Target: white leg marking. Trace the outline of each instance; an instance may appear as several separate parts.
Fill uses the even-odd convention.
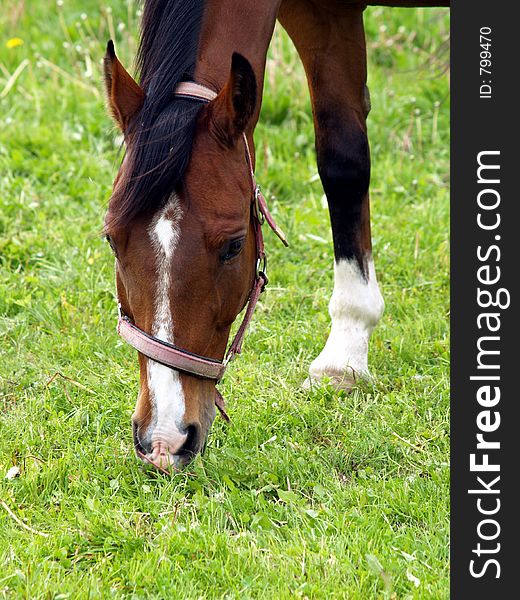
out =
[[[332,323],[331,330],[327,341],[321,353],[310,365],[310,380],[319,379],[324,376],[332,377],[340,387],[342,383],[347,386],[357,377],[369,377],[368,362],[368,344],[370,336],[384,310],[384,302],[378,286],[373,262],[370,257],[368,261],[368,281],[363,275],[355,259],[337,261],[334,266],[334,288],[329,307]]]
[[[181,445],[186,437],[181,431],[185,409],[185,400],[179,373],[148,358],[147,363],[147,381],[153,412],[150,430],[147,435],[151,437],[152,446],[158,442],[164,442],[172,450]],[[148,231],[156,252],[156,266],[157,272],[155,314],[151,334],[162,340],[173,344],[173,321],[170,305],[171,265],[179,234],[178,222],[180,217],[180,210],[178,206],[178,200],[175,196],[153,221]]]

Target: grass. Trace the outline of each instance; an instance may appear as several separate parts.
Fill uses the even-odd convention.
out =
[[[448,223],[449,89],[444,67],[449,15],[443,10],[368,9],[366,13],[372,105],[369,127],[373,159],[372,212],[375,260],[387,310],[373,337],[369,359],[378,380],[345,396],[324,385],[309,394],[300,389],[311,360],[319,353],[328,333],[327,305],[332,285],[332,246],[327,212],[315,165],[312,124],[303,72],[285,36],[277,30],[269,55],[262,117],[256,133],[259,179],[270,197],[273,213],[291,239],[288,251],[267,231],[271,283],[251,326],[243,356],[233,364],[221,386],[232,420],[230,427],[216,420],[205,456],[196,459],[189,472],[165,478],[141,466],[133,456],[129,422],[139,381],[135,353],[116,337],[112,258],[99,233],[117,162],[117,140],[104,108],[99,64],[106,38],[115,37],[119,53],[128,65],[135,52],[136,12],[135,1],[64,0],[61,6],[43,0],[26,3],[4,0],[0,27],[0,597],[11,598],[426,598],[448,598],[449,560],[448,291]],[[14,464],[22,471],[14,480],[4,476]],[[7,41],[19,37],[24,43],[7,49]]]

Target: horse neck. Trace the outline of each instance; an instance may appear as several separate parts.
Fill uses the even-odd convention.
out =
[[[254,69],[257,81],[258,95],[256,113],[251,123],[251,132],[256,124],[260,110],[267,53],[281,0],[243,0],[239,3],[234,0],[206,0],[197,60],[194,76],[195,81],[212,88],[221,89],[227,81],[233,52],[238,52],[248,59]]]

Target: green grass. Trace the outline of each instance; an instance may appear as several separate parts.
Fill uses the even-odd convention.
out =
[[[99,63],[107,37],[115,36],[119,53],[128,65],[135,51],[135,1],[64,0],[61,10],[51,0],[26,3],[25,13],[16,16],[17,0],[3,0],[0,27],[0,501],[0,597],[22,598],[447,598],[449,573],[448,280],[448,222],[449,96],[447,75],[442,73],[449,20],[446,10],[368,9],[366,15],[370,51],[369,78],[373,109],[368,123],[373,157],[372,212],[375,261],[387,309],[373,337],[369,358],[377,382],[346,395],[323,386],[308,394],[300,389],[311,360],[319,353],[328,333],[327,305],[332,285],[332,248],[328,217],[315,165],[311,114],[302,70],[286,38],[278,30],[270,51],[262,117],[256,133],[259,178],[271,199],[272,212],[291,238],[288,251],[267,232],[271,285],[255,316],[242,357],[233,364],[221,386],[233,421],[229,427],[217,420],[210,435],[208,449],[185,473],[167,478],[147,470],[133,457],[130,423],[138,382],[136,354],[116,337],[112,256],[99,234],[117,162],[117,140],[104,108]],[[12,465],[20,466],[21,476],[10,481],[4,475]],[[8,50],[6,41],[19,36],[25,44]],[[22,64],[23,69],[6,94],[10,75]]]

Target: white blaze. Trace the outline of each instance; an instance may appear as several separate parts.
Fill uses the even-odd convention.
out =
[[[334,288],[329,307],[332,323],[328,339],[321,353],[312,363],[310,369],[310,379],[325,376],[345,378],[369,376],[368,365],[368,343],[372,332],[384,311],[384,302],[378,286],[373,261],[370,257],[367,263],[368,280],[364,277],[356,259],[342,260],[334,263]]]
[[[152,222],[148,230],[156,255],[155,315],[151,334],[161,340],[173,344],[173,321],[169,295],[171,284],[171,270],[174,253],[179,237],[178,219],[180,215],[177,199],[173,198]],[[151,435],[151,442],[162,441],[170,445],[175,445],[180,436],[185,409],[184,393],[178,372],[147,358],[147,380],[153,414],[151,425],[148,435]]]

